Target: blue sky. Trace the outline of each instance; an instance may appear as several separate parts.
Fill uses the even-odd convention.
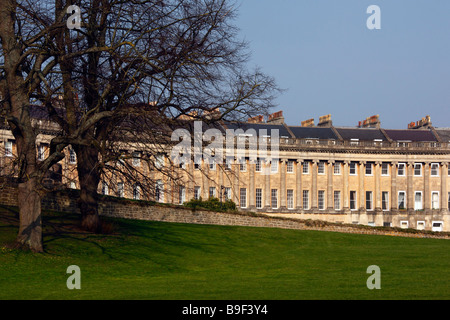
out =
[[[301,121],[311,118],[317,123],[319,116],[331,114],[334,126],[356,126],[358,122],[379,113],[382,127],[394,129],[407,128],[408,123],[429,115],[435,127],[450,127],[450,1],[446,0],[388,0],[340,0],[239,0],[239,16],[235,22],[241,30],[240,36],[248,41],[252,56],[250,66],[259,66],[266,73],[274,77],[281,88],[288,89],[277,98],[278,109],[273,111],[283,110],[286,121],[289,125],[300,125]],[[365,24],[370,15],[366,11],[370,5],[378,5],[381,10],[381,30],[369,30]]]

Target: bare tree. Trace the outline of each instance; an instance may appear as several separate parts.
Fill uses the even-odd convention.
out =
[[[152,162],[158,152],[152,136],[156,132],[145,119],[160,119],[161,125],[174,129],[177,125],[177,121],[187,115],[199,120],[210,121],[209,112],[213,109],[220,109],[220,116],[213,119],[241,119],[265,112],[272,106],[273,94],[277,89],[272,79],[259,72],[246,72],[245,64],[248,59],[244,43],[238,40],[236,28],[232,24],[236,9],[228,0],[140,1],[116,1],[94,0],[77,2],[81,9],[81,28],[68,31],[57,36],[58,59],[61,70],[67,117],[59,120],[69,134],[60,138],[59,143],[71,144],[77,152],[78,174],[81,190],[80,205],[83,226],[88,230],[97,231],[99,227],[97,203],[97,190],[100,178],[107,168],[138,181],[139,174],[126,166],[112,167],[110,163],[123,157],[121,149],[114,146],[123,142],[117,128],[128,121],[127,132],[131,135],[139,134],[147,146],[146,159]],[[55,12],[63,11],[67,3],[60,2]],[[144,185],[155,185],[149,181]]]
[[[83,226],[88,230],[99,231],[97,200],[97,190],[100,178],[107,171],[112,172],[111,163],[123,158],[120,146],[124,136],[118,136],[118,132],[128,131],[128,137],[138,134],[142,137],[142,130],[146,130],[145,143],[149,148],[143,160],[151,163],[159,151],[154,142],[155,130],[147,120],[159,119],[161,125],[174,130],[184,116],[211,122],[210,111],[220,109],[220,116],[213,119],[243,119],[266,112],[272,105],[273,95],[277,90],[273,80],[257,70],[253,72],[246,72],[247,53],[245,43],[238,40],[237,29],[232,24],[237,8],[227,0],[136,0],[127,2],[119,0],[49,0],[35,1],[5,0],[0,8],[0,73],[1,115],[6,118],[17,144],[17,173],[19,181],[20,226],[17,243],[28,247],[35,251],[42,251],[41,198],[44,191],[41,181],[51,167],[65,157],[63,149],[70,145],[77,153],[78,177],[81,189],[80,204]],[[43,161],[36,161],[36,146],[37,129],[32,117],[32,101],[45,107],[48,118],[59,126],[60,133],[51,140],[49,156]],[[76,4],[81,10],[81,28],[67,28],[68,8]],[[114,171],[146,185],[154,185],[131,167],[122,166]],[[139,125],[139,121],[146,121],[146,126]]]
[[[14,136],[17,147],[17,172],[19,183],[19,205],[20,225],[16,243],[37,252],[42,251],[41,203],[42,186],[40,182],[49,168],[63,158],[63,145],[52,143],[50,156],[43,161],[37,163],[36,146],[36,128],[31,116],[31,100],[39,87],[57,64],[56,60],[51,56],[53,37],[63,26],[63,15],[56,18],[50,16],[52,11],[43,3],[32,3],[27,1],[5,0],[0,7],[0,38],[1,42],[0,61],[0,70],[1,114],[7,121],[8,125]]]

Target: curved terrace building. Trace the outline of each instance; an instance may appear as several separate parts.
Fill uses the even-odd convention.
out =
[[[160,154],[157,163],[161,166],[172,166],[181,174],[178,181],[170,179],[139,160],[139,156],[147,152],[137,143],[127,143],[126,147],[134,166],[154,176],[155,186],[153,194],[142,196],[136,186],[130,186],[119,179],[106,179],[99,187],[99,192],[109,195],[179,204],[194,198],[216,197],[223,201],[230,198],[243,210],[272,214],[289,214],[304,219],[318,219],[335,222],[441,231],[450,231],[449,207],[450,201],[450,128],[433,128],[429,117],[408,125],[407,129],[382,129],[377,116],[368,118],[354,127],[339,127],[332,124],[330,116],[321,117],[319,123],[315,126],[312,119],[303,122],[301,126],[292,126],[285,123],[281,111],[269,116],[267,123],[262,116],[251,119],[247,122],[217,122],[212,126],[225,136],[232,130],[234,142],[243,141],[243,157],[238,159],[236,150],[223,149],[223,162],[201,161],[173,165],[169,148]],[[62,184],[76,189],[75,156],[69,149],[66,158],[61,162]],[[2,163],[14,154],[14,138],[4,126],[0,138]],[[278,158],[271,159],[260,152],[262,142],[267,142],[270,150],[276,138]],[[45,129],[39,137],[38,156],[44,156],[46,143],[51,137],[51,130]],[[202,125],[202,134],[211,126]],[[254,155],[248,151],[259,150]],[[189,124],[189,133],[194,127]]]

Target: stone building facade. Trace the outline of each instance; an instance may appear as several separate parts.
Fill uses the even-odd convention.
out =
[[[381,128],[377,117],[371,117],[353,127],[333,127],[330,116],[322,117],[317,126],[310,120],[304,122],[302,126],[292,126],[285,123],[281,111],[269,116],[267,123],[261,116],[244,123],[222,122],[216,124],[216,128],[225,135],[229,129],[234,133],[234,141],[244,140],[244,158],[227,157],[225,147],[223,151],[223,161],[209,163],[205,161],[185,163],[175,166],[170,160],[170,150],[159,155],[155,162],[160,166],[172,166],[179,179],[172,179],[160,173],[139,159],[139,155],[145,152],[138,143],[130,143],[126,145],[133,166],[154,178],[154,192],[150,195],[140,194],[139,185],[128,185],[119,179],[105,179],[99,187],[99,193],[122,197],[180,204],[193,198],[217,197],[222,201],[232,199],[242,211],[252,211],[283,216],[376,226],[387,226],[438,231],[450,231],[449,205],[450,201],[450,129],[432,127],[429,116],[403,130]],[[61,184],[76,189],[76,155],[68,148],[66,157],[60,164]],[[8,161],[14,154],[14,140],[7,128],[0,129],[0,146],[4,151],[0,157],[0,168],[5,168]],[[273,142],[277,138],[278,157],[273,161],[257,152],[257,157],[249,156],[249,150],[253,150],[252,142]],[[52,136],[51,123],[44,121],[39,136],[38,156],[45,157],[46,147]]]

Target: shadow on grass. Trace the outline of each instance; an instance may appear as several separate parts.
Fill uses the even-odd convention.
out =
[[[50,253],[49,249],[51,244],[63,243],[66,241],[78,242],[84,246],[86,244],[93,246],[97,249],[99,249],[102,254],[107,254],[105,247],[100,244],[100,241],[106,237],[106,235],[93,233],[82,229],[80,225],[80,217],[75,215],[64,213],[51,213],[43,216],[43,239],[44,249],[48,253]],[[56,254],[54,251],[52,254]]]
[[[107,250],[101,245],[101,240],[108,236],[112,237],[116,236],[111,232],[107,234],[97,234],[86,231],[81,228],[79,215],[65,213],[46,211],[42,211],[42,227],[44,252],[47,254],[58,255],[53,249],[52,244],[63,242],[66,240],[78,242],[92,246],[98,249],[105,255]],[[18,232],[19,226],[19,208],[0,205],[0,230],[4,230],[7,235],[8,239],[3,241],[4,246],[8,248],[14,248],[16,232]],[[65,253],[70,254],[70,252]]]
[[[228,265],[240,265],[247,257],[242,258],[242,250],[257,250],[252,245],[260,246],[260,241],[245,244],[245,249],[240,248],[252,229],[230,226],[200,225],[151,221],[143,221],[117,218],[101,217],[104,222],[112,225],[110,234],[97,234],[85,231],[81,227],[81,220],[79,214],[74,214],[49,211],[43,211],[43,233],[44,255],[52,256],[82,263],[101,268],[106,265],[114,265],[119,270],[145,270],[140,272],[151,272],[155,274],[168,274],[190,272],[194,270],[215,268],[223,264]],[[16,225],[8,229],[8,238],[13,240],[18,229],[18,219],[15,218],[16,208],[9,208],[4,210],[0,207],[0,217],[7,216],[10,225]],[[0,226],[4,225],[0,220]]]
[[[199,256],[208,256],[220,250],[224,244],[215,239],[214,232],[205,226],[195,226],[179,224],[178,228],[173,228],[173,224],[160,222],[146,221],[140,221],[102,217],[102,222],[108,225],[108,234],[98,234],[86,231],[81,228],[81,220],[78,214],[65,213],[50,211],[43,211],[42,219],[44,254],[49,256],[68,257],[87,259],[104,259],[135,267],[136,263],[150,263],[155,266],[159,266],[159,271],[173,271],[183,269],[184,266],[174,262],[190,253]],[[0,206],[0,230],[5,230],[2,240],[2,244],[13,243],[19,229],[18,208]]]

